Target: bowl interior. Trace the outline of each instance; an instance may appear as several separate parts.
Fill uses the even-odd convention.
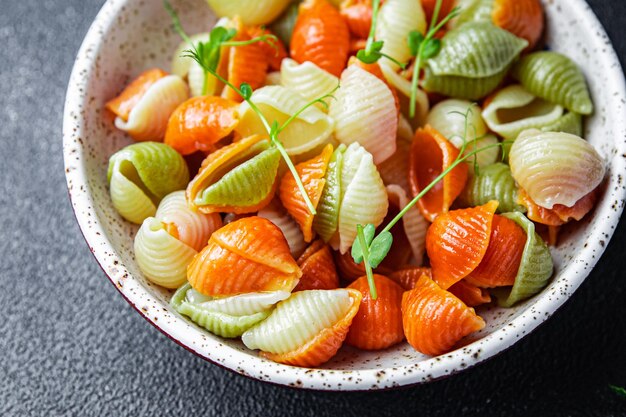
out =
[[[179,343],[200,355],[237,372],[272,382],[316,389],[359,389],[382,388],[421,382],[462,370],[508,347],[543,321],[567,299],[587,275],[599,257],[615,228],[624,203],[624,115],[624,91],[623,74],[607,37],[588,6],[581,0],[556,0],[545,2],[548,23],[547,44],[554,50],[565,53],[580,65],[588,80],[596,108],[594,116],[586,120],[585,136],[606,159],[609,169],[600,201],[594,212],[576,225],[566,227],[553,254],[557,271],[549,286],[539,295],[511,309],[480,308],[478,313],[486,319],[487,327],[464,342],[466,346],[439,358],[431,358],[418,353],[405,343],[385,351],[365,352],[346,347],[319,371],[280,365],[259,358],[237,341],[218,338],[199,328],[171,310],[167,303],[172,293],[145,280],[136,264],[132,248],[137,227],[124,221],[113,208],[108,194],[106,171],[109,156],[133,141],[113,127],[112,117],[102,109],[106,100],[116,95],[125,84],[143,70],[153,67],[169,70],[173,52],[181,40],[171,29],[170,20],[160,1],[110,0],[103,8],[87,37],[78,57],[68,92],[64,133],[64,151],[69,191],[79,224],[92,251],[105,272],[128,301],[152,323]],[[216,20],[203,0],[172,0],[188,33],[208,31]]]

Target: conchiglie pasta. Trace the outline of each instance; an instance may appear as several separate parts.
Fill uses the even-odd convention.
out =
[[[363,296],[358,312],[354,318],[346,339],[346,344],[365,350],[378,350],[387,348],[401,342],[404,338],[401,307],[403,288],[392,280],[382,275],[373,275],[376,284],[377,296],[375,300],[371,297],[367,277],[363,276],[349,285],[348,288],[358,290]]]
[[[527,48],[529,50],[535,47],[542,34],[544,26],[544,14],[542,5],[540,0],[494,0],[493,10],[491,14],[492,20],[494,24],[512,33],[517,36],[526,40],[529,44]]]
[[[226,296],[252,292],[273,291],[292,291],[302,273],[290,253],[289,247],[280,229],[268,220],[257,216],[243,218],[228,224],[212,234],[208,244],[194,259],[187,269],[188,281],[196,291],[208,296]]]
[[[476,150],[480,150],[481,151],[469,157],[464,161],[470,165],[470,170],[474,163],[480,168],[496,163],[499,159],[501,153],[500,148],[504,145],[499,145],[500,143],[496,135],[491,134],[487,134],[472,142],[468,143],[463,154],[463,157]]]
[[[205,213],[221,212],[250,213],[257,211],[269,203],[273,197],[276,188],[278,167],[280,162],[280,155],[277,149],[270,146],[269,142],[257,135],[253,135],[224,147],[210,154],[203,162],[199,172],[187,187],[187,196],[189,204],[193,207]]]
[[[468,22],[491,22],[491,16],[493,8],[494,0],[459,0],[458,5],[461,7],[459,16],[450,22],[450,27],[456,28]]]
[[[230,17],[239,16],[245,25],[262,25],[270,23],[280,15],[292,1],[288,0],[257,0],[253,1],[243,0],[206,0],[217,15],[221,17],[225,16]]]
[[[349,144],[356,142],[360,144],[373,155],[375,163],[381,163],[392,155],[396,148],[396,136],[398,121],[393,94],[387,85],[374,75],[355,65],[351,65],[341,76],[341,87],[335,95],[336,99],[331,101],[329,109],[329,116],[335,120],[335,138],[342,143]]]
[[[460,300],[449,292],[442,289],[426,275],[422,275],[415,289],[404,293],[402,301],[402,312],[404,332],[408,342],[417,350],[427,355],[435,356],[448,352],[464,337],[483,328],[485,324],[484,320],[476,314],[473,308],[468,307]]]
[[[134,245],[135,258],[140,269],[149,280],[161,286],[168,288],[177,288],[186,281],[186,268],[198,252],[167,232],[163,223],[152,217],[148,217],[144,221],[135,238]]]
[[[378,170],[383,181],[387,185],[396,185],[402,188],[405,192],[410,193],[410,186],[408,181],[409,163],[409,159],[411,144],[413,136],[412,129],[409,130],[410,136],[409,140],[402,139],[399,134],[397,140],[396,151],[394,154],[383,162],[377,165]]]
[[[506,139],[515,139],[522,131],[532,128],[542,129],[544,127],[556,123],[562,116],[565,110],[560,105],[548,102],[535,96],[527,91],[520,85],[512,85],[501,90],[494,96],[492,100],[485,108],[483,112],[483,116],[490,129]]]
[[[248,348],[262,350],[261,355],[275,361],[296,366],[317,366],[327,361],[336,354],[347,334],[352,320],[359,308],[362,296],[359,291],[348,289],[338,289],[334,290],[313,290],[294,293],[290,298],[280,303],[268,318],[242,335],[242,341]]]
[[[512,176],[509,166],[503,163],[494,163],[479,170],[478,174],[472,176],[468,182],[459,199],[463,205],[471,207],[485,204],[490,201],[495,200],[499,202],[498,211],[500,213],[516,211],[525,211],[524,207],[517,203],[518,193],[518,188]]]
[[[356,237],[356,228],[358,224],[373,224],[377,226],[381,223],[387,213],[388,205],[388,200],[385,187],[374,163],[372,155],[357,143],[353,143],[345,151],[341,176],[341,200],[338,218],[339,250],[344,254],[351,247]]]
[[[335,76],[326,71],[309,61],[300,64],[291,59],[283,59],[281,66],[281,85],[297,93],[308,101],[314,100],[330,92],[339,85],[339,79]],[[318,107],[322,109],[326,108],[322,104],[318,103]],[[329,104],[331,99],[326,99],[326,103]]]
[[[455,210],[439,215],[428,229],[426,240],[427,253],[431,263],[433,278],[441,288],[446,289],[467,276],[480,264],[488,248],[491,232],[493,218],[498,204],[495,200],[484,205],[472,208]]]
[[[534,224],[530,221],[521,213],[508,213],[503,215],[514,221],[526,231],[527,238],[518,272],[513,287],[509,289],[497,290],[496,295],[500,306],[509,307],[522,300],[534,295],[546,286],[553,272],[553,261],[549,250],[546,244],[536,232]]]
[[[155,82],[134,102],[131,109],[126,118],[118,116],[115,120],[115,126],[119,129],[126,132],[134,139],[138,141],[159,141],[163,139],[169,118],[176,108],[189,97],[189,91],[187,86],[181,78],[175,75],[166,75]]]
[[[593,146],[583,139],[574,135],[565,133],[543,132],[536,130],[528,130],[521,134],[513,144],[509,157],[510,166],[513,177],[517,182],[528,194],[532,200],[541,206],[550,209],[556,204],[571,207],[579,200],[597,187],[603,179],[605,172],[605,163]]]
[[[425,267],[405,266],[398,269],[389,275],[389,278],[393,280],[401,286],[406,290],[410,290],[416,288],[423,274],[424,275],[432,280],[432,271],[430,267]]]
[[[528,44],[525,40],[520,39],[506,31],[489,24],[481,23],[468,23],[448,33],[444,36],[440,53],[434,58],[427,61],[424,84],[426,90],[460,98],[475,100],[483,97],[493,90],[501,82],[510,66]],[[485,49],[490,51],[489,55],[484,54]]]
[[[344,17],[353,36],[357,38],[364,39],[368,37],[371,25],[372,17],[372,6],[370,0],[349,0],[341,2],[340,13]]]
[[[426,21],[424,12],[421,4],[419,0],[388,0],[381,6],[376,27],[376,40],[383,41],[382,53],[386,54],[403,63],[408,62],[411,57],[411,53],[407,42],[408,36],[411,31],[417,31],[424,34],[426,29]],[[397,64],[390,62],[388,64],[394,70],[398,68]]]
[[[571,111],[579,114],[588,115],[593,112],[593,106],[584,76],[579,67],[569,58],[559,53],[548,51],[541,51],[524,56],[512,69],[512,76],[519,81],[526,90],[535,95],[551,102],[559,104]]]
[[[542,127],[541,130],[545,132],[558,132],[569,133],[578,136],[582,137],[583,133],[582,116],[579,114],[571,112],[567,112],[562,116],[553,122]]]
[[[170,193],[184,188],[189,180],[189,174],[187,166],[183,158],[170,146],[154,142],[146,142],[129,145],[111,156],[107,175],[112,202],[117,211],[127,220],[140,225],[146,217],[153,216],[161,199]]]
[[[487,127],[481,115],[481,109],[477,104],[466,100],[454,99],[448,99],[440,102],[431,109],[426,119],[426,123],[443,135],[449,141],[456,147],[459,148],[463,145],[464,141],[468,143],[480,137],[484,136],[487,132]]]
[[[195,62],[192,58],[184,56],[186,51],[191,49],[191,47],[187,41],[182,41],[177,48],[172,58],[171,67],[171,73],[184,79],[188,76],[191,65]],[[193,45],[197,47],[202,42],[208,42],[210,39],[210,32],[203,32],[189,37]]]
[[[269,220],[282,230],[282,232],[289,245],[292,256],[297,259],[304,251],[307,245],[301,230],[299,226],[286,211],[278,199],[275,199],[259,211],[257,215]]]
[[[156,218],[167,225],[175,233],[175,237],[197,251],[199,251],[207,244],[211,234],[222,226],[222,221],[220,215],[215,213],[206,214],[192,210],[187,203],[184,190],[180,190],[172,193],[166,196],[160,203],[155,215]]]
[[[474,307],[491,302],[491,296],[488,290],[473,285],[462,279],[447,290],[469,307]]]
[[[297,116],[280,134],[279,138],[290,155],[297,155],[312,149],[326,141],[332,133],[334,126],[333,120],[316,107],[309,107]],[[280,126],[300,109],[306,105],[307,101],[295,92],[282,86],[266,86],[255,91],[250,99],[268,120],[278,122]],[[267,134],[260,118],[250,107],[248,103],[244,102],[239,109],[240,121],[236,131],[243,137],[255,134]]]
[[[337,10],[325,0],[307,0],[300,5],[299,12],[292,35],[290,46],[291,55],[293,59],[300,63],[310,61],[323,69],[336,76],[340,75],[347,61],[350,47],[350,35],[348,27],[344,19]]]
[[[341,202],[341,175],[343,167],[344,154],[346,150],[346,146],[342,144],[332,153],[326,172],[324,188],[318,204],[317,211],[313,221],[313,228],[318,234],[327,244],[336,233],[338,224],[338,215]]]
[[[291,40],[292,35],[298,15],[299,6],[298,2],[292,2],[286,9],[270,26],[270,28],[283,43],[289,48]]]
[[[313,290],[329,290],[339,288],[339,278],[336,269],[331,250],[323,241],[318,239],[310,245],[300,257],[297,262],[302,271],[302,276],[294,291]]]

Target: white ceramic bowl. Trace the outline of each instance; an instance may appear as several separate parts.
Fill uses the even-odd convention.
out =
[[[595,115],[586,122],[585,136],[606,159],[609,168],[603,194],[595,210],[583,221],[566,229],[558,247],[553,253],[557,272],[548,287],[537,296],[511,309],[491,308],[480,313],[487,321],[487,327],[470,338],[465,346],[440,357],[431,358],[418,353],[405,343],[385,351],[366,352],[344,347],[335,358],[320,369],[299,368],[274,363],[260,358],[237,341],[218,338],[199,328],[173,311],[168,304],[171,293],[149,283],[140,273],[133,255],[133,238],[138,228],[126,222],[114,211],[107,189],[106,170],[109,156],[132,141],[114,129],[111,118],[102,110],[105,101],[115,95],[123,85],[143,70],[156,66],[168,69],[171,56],[180,39],[170,28],[170,20],[159,0],[109,0],[101,10],[86,36],[77,58],[68,88],[64,122],[64,153],[67,182],[74,211],[84,236],[100,266],[125,299],[152,324],[182,346],[216,364],[252,378],[295,387],[328,390],[359,390],[380,389],[425,382],[464,370],[508,348],[548,318],[569,298],[595,265],[614,231],[622,210],[626,193],[626,96],[622,69],[605,32],[588,5],[582,0],[545,0],[548,25],[547,43],[556,50],[565,53],[579,64],[587,77],[596,108]],[[203,0],[173,0],[189,33],[206,31],[216,19]]]

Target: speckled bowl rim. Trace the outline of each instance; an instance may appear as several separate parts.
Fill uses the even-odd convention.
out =
[[[560,274],[569,278],[558,283],[551,293],[544,292],[535,297],[529,308],[509,323],[477,341],[450,353],[411,365],[391,368],[359,370],[336,370],[301,368],[272,363],[220,343],[218,339],[204,338],[202,346],[198,346],[187,330],[184,319],[168,313],[166,309],[147,310],[140,308],[139,303],[145,304],[148,299],[157,304],[161,303],[149,291],[135,280],[127,279],[124,285],[117,285],[121,276],[131,276],[112,246],[93,208],[94,202],[90,194],[85,165],[80,163],[84,149],[80,140],[81,128],[80,114],[86,99],[86,89],[105,33],[125,4],[126,0],[110,0],[105,3],[88,32],[79,51],[72,73],[67,92],[63,126],[65,170],[71,204],[82,233],[98,263],[109,279],[130,305],[150,323],[181,346],[213,363],[248,377],[280,385],[319,390],[359,390],[384,389],[417,384],[448,376],[473,366],[507,349],[550,317],[582,283],[598,260],[605,247],[604,241],[610,239],[617,226],[624,204],[615,210],[605,207],[603,211],[596,210],[595,215],[607,217],[603,227],[593,230],[589,239],[591,243],[576,253]],[[620,63],[604,29],[585,0],[570,0],[568,5],[579,18],[587,22],[598,37],[606,41],[606,51],[603,55],[605,68],[610,69],[609,80],[616,93],[609,100],[615,109],[626,99],[626,87]],[[626,116],[618,122],[615,140],[616,153],[608,157],[613,171],[626,174],[626,137],[616,135],[626,135]],[[622,187],[612,195],[623,202],[626,197],[626,187]],[[554,297],[550,294],[557,291],[564,296]]]

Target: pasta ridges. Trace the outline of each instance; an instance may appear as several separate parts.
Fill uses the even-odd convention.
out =
[[[323,241],[318,239],[307,248],[297,261],[302,273],[300,280],[294,291],[311,290],[329,290],[339,288],[339,280],[330,248]]]
[[[311,340],[294,350],[281,354],[277,354],[266,352],[260,352],[260,356],[267,358],[276,362],[297,366],[306,367],[314,367],[326,362],[336,354],[346,337],[353,319],[358,312],[362,297],[362,295],[358,290],[347,289],[352,300],[352,305],[343,317],[337,322],[330,327],[324,329]]]
[[[459,341],[464,337],[483,328],[485,324],[484,320],[475,313],[473,308],[467,306],[451,293],[442,289],[433,281],[425,275],[422,275],[415,288],[404,293],[402,301],[402,315],[404,332],[408,342],[417,350],[427,355],[435,356],[448,352]]]
[[[105,105],[106,108],[125,121],[127,121],[132,108],[139,102],[152,85],[162,78],[166,77],[168,73],[158,68],[154,68],[143,72],[127,86],[125,88],[118,96],[108,101]]]
[[[394,101],[397,113],[400,114],[400,107],[399,98],[396,89],[389,83],[384,75],[380,66],[377,62],[370,64],[365,63],[361,61],[355,57],[351,57],[349,60],[348,66],[352,65],[356,65],[373,75],[385,83],[394,97]]]
[[[427,277],[432,278],[432,271],[430,267],[424,267],[406,266],[399,269],[388,275],[390,279],[394,280],[394,281],[400,285],[406,290],[410,290],[415,288],[420,279],[422,275],[426,275]]]
[[[368,0],[346,0],[341,3],[340,8],[340,12],[346,21],[351,33],[357,38],[364,39],[368,37],[372,19],[372,11],[371,2]]]
[[[524,230],[513,221],[505,217],[499,215],[495,215],[493,220],[489,245],[485,254],[480,264],[464,279],[470,284],[480,287],[490,288],[501,286],[511,286],[514,284],[519,268],[527,238]]]
[[[267,41],[259,42],[258,45],[263,51],[266,57],[270,69],[274,71],[280,71],[282,60],[288,57],[287,52],[283,43],[280,39],[271,39]],[[250,38],[260,37],[264,35],[273,35],[272,31],[259,26],[253,26],[246,29]]]
[[[372,299],[369,289],[367,277],[363,276],[352,283],[347,287],[360,291],[363,296],[358,313],[355,316],[345,341],[348,345],[367,350],[378,350],[387,348],[401,342],[404,338],[401,307],[403,290],[397,283],[382,275],[374,275],[377,293],[377,300]]]
[[[543,8],[539,0],[495,0],[492,13],[492,20],[494,24],[510,32],[519,37],[527,40],[529,44],[525,51],[532,50],[539,40],[543,32],[544,22],[544,17]]]
[[[292,58],[301,63],[311,61],[323,69],[338,77],[344,68],[347,60],[350,46],[350,36],[348,27],[345,21],[338,11],[325,0],[307,0],[300,6],[299,13],[293,32],[290,46]]]
[[[413,196],[417,195],[440,174],[452,164],[459,154],[459,150],[437,131],[427,125],[424,129],[417,129],[411,148],[409,166],[409,181]],[[418,201],[418,206],[425,218],[432,222],[439,214],[447,212],[449,208],[462,191],[467,180],[467,164],[459,164]]]
[[[205,152],[213,152],[216,148],[216,143],[231,134],[238,123],[238,104],[230,100],[214,96],[202,96],[189,99],[177,107],[169,119],[164,141],[185,156],[199,150]]]
[[[490,240],[493,218],[498,205],[497,201],[492,201],[484,205],[467,209],[454,210],[440,215],[436,218],[428,230],[426,240],[426,249],[431,263],[433,278],[441,288],[446,289],[467,276],[479,265],[486,253]]]
[[[304,237],[305,242],[311,242],[314,234],[312,226],[313,226],[314,215],[309,210],[304,200],[296,183],[294,176],[289,172],[283,178],[280,184],[279,191],[279,196],[285,208],[301,227]],[[329,162],[333,152],[333,146],[329,144],[325,146],[321,154],[312,159],[296,165],[296,170],[313,205],[317,207],[323,191],[325,183],[324,179]]]

